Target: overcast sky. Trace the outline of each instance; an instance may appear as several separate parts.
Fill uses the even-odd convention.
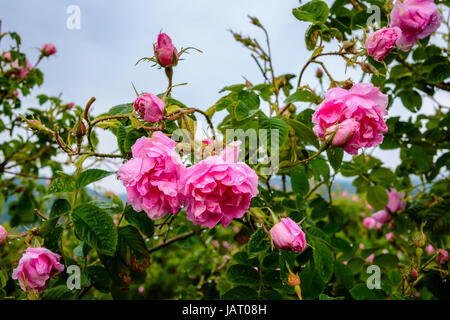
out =
[[[2,22],[2,31],[17,31],[21,36],[24,50],[34,62],[39,54],[37,48],[46,43],[53,43],[58,49],[57,55],[42,62],[40,66],[45,76],[44,85],[33,92],[33,96],[38,94],[57,95],[61,93],[64,101],[84,105],[93,95],[97,99],[92,109],[95,115],[105,112],[112,106],[133,101],[136,96],[131,85],[132,81],[138,90],[159,93],[164,91],[167,85],[163,70],[152,68],[147,63],[135,64],[139,58],[153,55],[152,47],[160,30],[169,34],[177,48],[191,46],[201,49],[203,53],[192,52],[175,68],[174,83],[188,82],[187,86],[176,87],[173,91],[173,96],[187,105],[205,110],[216,102],[222,95],[217,92],[226,85],[243,82],[243,76],[255,84],[263,82],[258,69],[243,46],[234,41],[229,29],[251,35],[263,40],[260,30],[248,23],[248,14],[258,17],[268,30],[271,40],[275,74],[298,73],[311,54],[305,49],[304,34],[308,23],[300,22],[293,17],[291,10],[299,5],[299,0],[231,0],[227,1],[209,0],[122,1],[90,0],[79,1],[53,0],[37,1],[27,0],[1,1],[0,3],[0,18]],[[357,82],[360,78],[360,72],[349,69],[345,75],[345,64],[332,58],[327,65],[336,79],[343,80],[351,76]],[[78,5],[81,11],[81,28],[74,30],[67,29],[66,22],[70,15],[66,11],[70,5]],[[375,154],[379,156],[393,168],[399,161],[397,152],[383,152],[377,150]],[[101,152],[111,152],[115,147],[115,141],[112,136],[102,135]],[[389,116],[400,115],[405,118],[409,115],[399,103],[389,110]],[[305,75],[305,83],[318,87],[314,74],[316,67],[311,67]],[[124,188],[111,176],[107,181],[108,188],[123,192]],[[35,106],[35,100],[27,98],[25,107]],[[1,51],[7,50],[7,42],[2,42]],[[449,100],[447,95],[442,95],[440,101]],[[432,108],[428,104],[423,109],[429,112]],[[220,115],[213,122],[218,123]]]

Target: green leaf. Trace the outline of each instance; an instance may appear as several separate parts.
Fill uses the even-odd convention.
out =
[[[307,268],[300,273],[299,276],[301,280],[301,290],[302,294],[305,299],[315,299],[319,297],[319,296],[325,288],[325,283],[321,279],[317,272],[313,272],[311,268]]]
[[[367,191],[366,198],[369,204],[376,210],[381,210],[385,208],[388,203],[389,198],[385,188],[384,187],[380,185],[375,185],[377,186],[369,186]]]
[[[280,149],[286,140],[288,135],[288,126],[284,118],[276,117],[269,118],[265,117],[259,120],[260,129],[267,129],[267,135],[260,135],[261,138],[260,145],[267,146],[271,150],[273,144],[279,143]]]
[[[320,241],[313,241],[313,256],[316,267],[315,269],[318,273],[325,284],[330,280],[334,270],[334,259],[328,247]]]
[[[248,257],[251,259],[256,257],[260,254],[268,250],[269,246],[269,241],[267,240],[267,236],[265,232],[261,229],[258,229],[251,237],[248,246]]]
[[[306,175],[302,169],[294,169],[296,170],[292,171],[290,176],[291,178],[291,185],[294,192],[304,196],[307,194],[310,188],[307,176]]]
[[[337,282],[344,287],[344,288],[349,289],[352,287],[354,278],[353,274],[350,268],[342,263],[337,261],[335,261],[335,265],[334,270],[336,277]]]
[[[321,147],[317,138],[312,129],[311,129],[301,122],[293,119],[287,119],[288,123],[294,130],[297,136],[300,137],[309,143],[317,148]]]
[[[260,100],[258,96],[254,93],[248,91],[244,91],[244,90],[238,93],[238,99],[241,103],[242,102],[250,109],[258,109],[260,104]]]
[[[71,206],[69,202],[65,199],[60,198],[62,199],[57,199],[53,204],[51,208],[49,217],[52,218],[60,217],[60,216],[64,215],[70,211],[71,210]]]
[[[105,255],[112,256],[114,255],[116,249],[118,238],[117,230],[111,216],[101,209],[91,204],[81,204],[74,209],[72,215],[72,219],[77,233],[81,239],[94,248],[100,253]]]
[[[133,103],[128,103],[124,104],[121,104],[113,107],[108,111],[108,115],[112,115],[125,114],[131,113],[133,110]]]
[[[450,77],[450,63],[446,63],[444,64],[440,64],[434,67],[429,73],[427,77],[427,81],[434,84],[443,82]]]
[[[422,105],[422,98],[420,94],[416,91],[410,90],[404,90],[406,91],[401,91],[398,95],[400,98],[403,104],[406,108],[412,112],[417,112],[415,111],[421,110],[420,109]]]
[[[294,93],[287,98],[286,99],[283,103],[289,104],[295,102],[305,102],[318,103],[318,98],[312,93],[308,90],[299,90]]]
[[[327,156],[330,163],[333,169],[336,171],[340,168],[342,163],[344,152],[342,148],[328,148],[327,151]]]
[[[294,8],[292,12],[297,19],[301,21],[307,21],[312,22],[316,24],[322,24],[326,22],[328,17],[329,11],[328,5],[324,2],[319,0],[313,0],[298,8]]]
[[[373,290],[368,289],[367,285],[365,283],[363,284],[358,284],[351,289],[350,293],[354,299],[359,300],[380,300],[385,298],[383,294],[377,289],[371,289]]]
[[[222,300],[256,300],[258,299],[258,295],[256,291],[246,286],[238,286],[224,293],[221,297]]]
[[[106,269],[100,266],[96,265],[95,266],[91,266],[86,269],[87,275],[88,278],[92,285],[98,290],[102,292],[107,293],[111,290],[111,279]]]
[[[83,188],[91,183],[102,179],[115,173],[99,169],[89,169],[87,170],[82,172],[78,177],[76,183],[76,188],[79,189]]]
[[[48,194],[56,193],[69,192],[74,191],[76,188],[76,183],[74,178],[73,177],[69,177],[65,176],[67,177],[60,177],[55,179],[51,182],[48,190]]]
[[[402,278],[401,273],[396,270],[390,270],[388,273],[388,278],[392,285],[396,286],[401,284]]]
[[[150,219],[144,211],[138,212],[134,211],[132,207],[128,204],[125,210],[125,219],[131,224],[138,228],[144,235],[149,236],[153,234],[154,230],[154,225],[153,220]]]
[[[397,256],[392,254],[382,254],[376,256],[373,262],[374,265],[377,265],[381,267],[385,267],[396,268],[399,262],[399,260]]]
[[[150,264],[150,257],[145,242],[137,229],[130,225],[129,225],[119,228],[118,235],[119,241],[117,247],[117,253],[121,258],[123,262],[133,270],[141,273],[145,271]]]
[[[47,289],[42,297],[42,300],[69,300],[73,298],[74,298],[74,293],[66,286],[68,285],[60,285],[53,288]]]
[[[257,271],[253,268],[247,265],[235,264],[230,267],[227,271],[226,276],[229,281],[235,284],[246,285],[251,285],[255,284],[259,282],[259,275]]]

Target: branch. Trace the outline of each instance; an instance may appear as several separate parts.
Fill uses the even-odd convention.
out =
[[[190,237],[201,232],[201,230],[199,231],[192,231],[179,235],[164,242],[156,246],[149,249],[148,250],[149,253],[156,251],[173,243],[177,241],[185,239]]]

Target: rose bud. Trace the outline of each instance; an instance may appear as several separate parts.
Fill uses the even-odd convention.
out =
[[[373,56],[376,61],[380,61],[384,59],[389,53],[395,45],[396,41],[400,37],[402,33],[401,29],[397,27],[389,28],[384,27],[377,31],[372,33],[367,37],[366,42],[366,46],[368,55]]]
[[[168,35],[164,33],[160,33],[157,38],[157,42],[154,46],[154,50],[155,56],[161,66],[166,67],[173,66],[177,64],[178,60],[178,54],[176,49],[173,45],[171,39]]]
[[[417,279],[418,277],[418,273],[414,268],[412,271],[412,275],[414,279]]]
[[[41,52],[42,56],[50,56],[56,53],[57,51],[56,47],[52,44],[44,44],[41,49]]]
[[[64,266],[59,262],[60,256],[45,248],[40,247],[38,248],[29,247],[20,259],[17,268],[13,269],[12,279],[19,280],[20,287],[25,291],[28,289],[40,291],[45,290],[51,278],[53,278],[64,270]]]
[[[391,241],[393,239],[394,235],[391,231],[390,233],[387,233],[386,236],[387,241]]]
[[[438,255],[437,259],[440,264],[444,264],[448,262],[449,258],[449,254],[446,250],[442,249],[438,249]]]
[[[331,137],[334,132],[336,132],[332,142],[333,146],[338,147],[343,146],[348,143],[359,129],[360,125],[356,120],[352,119],[347,119],[342,122],[332,126],[327,129],[328,134],[326,134],[325,138]]]
[[[430,255],[434,254],[435,250],[433,246],[430,244],[426,247],[426,251],[428,255]]]
[[[377,212],[373,214],[372,213],[372,218],[376,220],[378,222],[382,224],[383,224],[390,221],[392,217],[391,216],[386,210],[381,210]]]
[[[375,255],[373,254],[369,255],[365,260],[365,262],[369,262],[367,263],[373,262],[373,261],[375,257]]]
[[[11,60],[11,53],[9,52],[4,52],[2,55],[3,59],[8,62],[12,61]]]
[[[1,225],[0,226],[0,245],[4,244],[7,238],[8,234],[5,228]]]
[[[298,274],[289,273],[288,278],[288,284],[293,287],[297,286],[295,285],[300,285],[300,279],[298,275]]]
[[[305,235],[299,225],[289,218],[282,218],[280,222],[274,225],[270,231],[270,234],[276,246],[279,248],[296,252],[300,252],[304,250],[307,245]]]
[[[369,229],[373,229],[375,226],[377,222],[376,220],[370,217],[368,217],[364,219],[363,224],[363,225]]]
[[[390,191],[388,190],[389,201],[386,207],[390,212],[395,212],[404,209],[406,206],[406,202],[404,201],[405,193],[406,192],[398,193],[395,188],[394,190],[393,187]]]
[[[146,122],[158,122],[162,120],[164,111],[165,103],[159,98],[155,95],[151,93],[146,93],[139,96],[135,101],[133,106],[136,111],[143,117]]]
[[[73,108],[75,104],[74,102],[70,102],[72,103],[68,103],[67,106],[67,107],[69,110]]]
[[[315,74],[317,78],[320,78],[318,79],[322,78],[323,74],[323,73],[322,69],[318,68],[316,71],[316,74]]]

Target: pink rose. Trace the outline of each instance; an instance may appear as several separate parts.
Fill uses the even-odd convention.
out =
[[[364,244],[360,243],[359,245],[359,249],[362,250],[365,248]]]
[[[406,203],[404,200],[405,194],[404,192],[400,193],[399,193],[394,189],[392,187],[391,191],[387,190],[389,198],[389,201],[386,207],[386,209],[390,211],[391,212],[395,212],[403,209],[406,207]]]
[[[271,228],[270,233],[272,239],[277,247],[283,249],[296,252],[300,252],[304,250],[307,245],[305,235],[299,225],[289,218],[282,218],[280,222],[276,224]]]
[[[4,60],[8,61],[9,63],[11,60],[11,53],[9,52],[4,52],[2,55]]]
[[[426,251],[428,255],[430,255],[434,254],[435,250],[433,246],[430,244],[426,247]]]
[[[212,228],[220,221],[225,228],[230,223],[233,218],[239,218],[243,216],[249,207],[251,199],[258,194],[258,177],[254,171],[246,164],[242,162],[238,162],[239,145],[235,143],[230,146],[227,146],[220,155],[210,156],[198,163],[188,168],[182,182],[184,198],[184,204],[187,209],[188,220],[192,221],[196,225],[201,225]]]
[[[26,67],[24,67],[20,66],[18,61],[17,60],[10,64],[13,69],[15,69],[18,79],[22,79],[26,77],[28,75],[29,71],[33,69],[33,67],[29,61],[30,60],[26,59]]]
[[[375,257],[375,255],[373,254],[369,255],[365,260],[365,262],[371,263],[371,261],[372,263]]]
[[[439,27],[442,19],[438,11],[438,7],[435,5],[433,0],[407,0],[401,1],[397,0],[390,16],[390,27],[399,27],[402,32],[396,43],[402,50],[407,51],[420,39],[425,38],[436,31]]]
[[[391,231],[390,233],[387,233],[386,236],[387,241],[391,241],[393,239],[394,235]]]
[[[391,215],[385,210],[381,210],[377,212],[373,214],[372,213],[372,218],[376,221],[382,224],[383,224],[391,220]]]
[[[438,254],[437,259],[440,264],[444,264],[448,262],[449,258],[449,254],[446,250],[442,249],[439,249],[437,250]]]
[[[57,51],[56,47],[52,44],[44,44],[41,49],[41,52],[43,56],[49,56],[55,54]]]
[[[387,56],[394,46],[397,40],[401,36],[402,32],[401,29],[397,27],[389,28],[383,27],[383,28],[372,33],[367,37],[366,42],[366,46],[368,55],[373,56],[376,61],[383,60]]]
[[[177,54],[177,50],[173,45],[171,39],[168,35],[164,33],[160,33],[157,38],[157,42],[154,46],[155,55],[160,64],[164,67],[169,67],[167,66],[175,65],[178,59]]]
[[[206,139],[202,140],[202,143],[206,145],[210,145],[214,143],[216,141],[213,139]]]
[[[5,228],[1,225],[0,226],[0,245],[1,245],[6,242],[6,241],[8,234],[8,233]]]
[[[376,220],[370,217],[368,217],[363,220],[363,225],[369,229],[373,229],[375,226],[377,222]]]
[[[155,95],[151,93],[145,93],[147,94],[140,95],[135,101],[133,106],[136,111],[141,114],[146,122],[158,122],[162,120],[164,111],[165,103],[159,98]]]
[[[138,212],[144,210],[150,219],[156,220],[164,216],[168,213],[177,214],[180,208],[182,197],[179,191],[180,181],[182,175],[185,169],[180,157],[175,151],[175,147],[176,143],[161,132],[158,131],[153,133],[152,138],[144,137],[139,138],[132,147],[132,152],[133,158],[120,167],[118,174],[119,178],[123,181],[127,191],[127,202],[132,205],[133,209]]]
[[[64,266],[59,262],[60,256],[45,248],[38,248],[28,247],[25,253],[21,258],[17,267],[13,270],[12,279],[19,280],[20,287],[25,291],[29,289],[41,291],[46,289],[50,278],[53,278],[64,270]]]
[[[348,141],[342,140],[346,143],[340,146],[347,152],[351,154],[357,154],[359,148],[366,147],[372,147],[380,144],[383,140],[383,135],[380,133],[388,130],[383,117],[387,114],[386,107],[388,103],[388,97],[380,91],[378,87],[375,87],[371,84],[360,83],[355,85],[349,90],[341,88],[333,88],[327,91],[325,98],[316,108],[312,121],[316,124],[313,129],[315,133],[319,138],[323,138],[328,134],[327,129],[337,124],[342,125],[348,118],[353,120],[347,125],[351,128],[347,132],[352,132],[355,127],[354,121],[358,122],[359,126]]]

